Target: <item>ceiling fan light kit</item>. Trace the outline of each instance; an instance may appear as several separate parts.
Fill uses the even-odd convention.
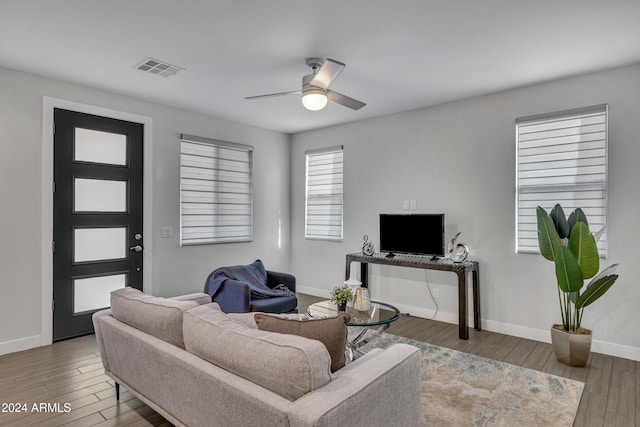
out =
[[[323,109],[329,101],[333,102],[351,109],[357,110],[365,106],[366,104],[335,91],[327,89],[331,83],[344,68],[345,64],[332,59],[310,58],[306,58],[305,62],[311,69],[313,73],[303,76],[302,83],[302,91],[296,91],[275,93],[264,95],[252,96],[244,99],[253,100],[271,97],[295,94],[302,94],[302,103],[305,108],[312,111],[318,111]]]
[[[328,101],[326,94],[322,90],[318,89],[311,89],[303,93],[302,99],[302,103],[305,108],[312,111],[318,111],[324,108]]]
[[[311,111],[318,111],[324,108],[328,101],[326,94],[326,89],[310,84],[316,76],[318,71],[322,64],[322,60],[315,58],[306,58],[306,64],[311,67],[313,73],[303,76],[302,83],[302,92],[303,94],[301,100],[304,107]]]

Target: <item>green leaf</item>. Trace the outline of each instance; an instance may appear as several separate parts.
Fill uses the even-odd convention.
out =
[[[580,292],[578,291],[576,292],[571,292],[569,295],[571,301],[575,306],[576,301],[578,300],[580,296]]]
[[[570,215],[568,219],[568,222],[570,233],[572,232],[573,228],[577,222],[582,222],[586,224],[588,227],[588,223],[586,215],[584,213],[581,208],[576,208]]]
[[[598,232],[594,233],[594,238],[596,242],[598,242],[604,233],[606,228],[606,225],[602,227]]]
[[[569,236],[570,229],[564,212],[560,204],[556,204],[549,214],[554,224],[560,238],[565,238]]]
[[[553,221],[542,207],[538,206],[536,209],[538,242],[542,256],[548,260],[552,261],[555,259],[558,246],[562,246],[562,242],[557,232]]]
[[[594,282],[590,283],[590,284],[582,295],[578,299],[575,304],[577,309],[581,309],[589,305],[594,302],[598,299],[614,284],[618,277],[615,273],[614,275],[605,276],[600,278]]]
[[[588,287],[592,286],[596,281],[605,276],[610,275],[619,267],[619,263],[615,263],[604,269],[594,277],[592,278],[590,283],[586,286]]]
[[[579,291],[584,284],[580,267],[576,258],[573,254],[570,249],[561,245],[557,249],[557,253],[555,258],[556,276],[558,285],[563,292],[567,293]]]
[[[599,267],[599,256],[595,239],[589,230],[588,226],[582,222],[577,222],[573,228],[569,240],[568,247],[576,258],[582,272],[582,279],[589,279],[598,273]]]

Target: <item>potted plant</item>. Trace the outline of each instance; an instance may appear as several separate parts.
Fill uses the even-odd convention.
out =
[[[610,274],[619,266],[615,264],[599,272],[599,256],[596,242],[604,231],[604,226],[595,236],[590,232],[586,215],[579,207],[567,219],[561,206],[557,203],[549,214],[540,206],[536,208],[538,240],[540,250],[543,257],[554,262],[556,274],[561,315],[563,325],[554,325],[551,330],[552,345],[558,361],[569,366],[585,366],[589,355],[591,344],[591,331],[581,327],[581,323],[584,309],[603,295],[617,280],[618,274]],[[591,279],[583,291],[584,284],[587,279]]]
[[[338,286],[333,288],[331,292],[331,301],[338,305],[338,311],[345,311],[347,302],[351,300],[353,295],[351,289],[347,285]]]

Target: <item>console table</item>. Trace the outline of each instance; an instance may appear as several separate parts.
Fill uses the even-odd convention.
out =
[[[363,287],[368,287],[368,264],[378,264],[434,270],[449,271],[456,273],[458,277],[458,289],[459,339],[468,339],[468,304],[467,277],[468,273],[472,272],[473,316],[474,328],[480,332],[479,270],[479,265],[477,261],[466,261],[457,263],[447,259],[441,259],[433,260],[427,256],[408,255],[400,254],[390,257],[380,253],[369,256],[360,253],[346,254],[346,271],[345,278],[349,279],[351,263],[353,261],[361,263],[361,281]]]

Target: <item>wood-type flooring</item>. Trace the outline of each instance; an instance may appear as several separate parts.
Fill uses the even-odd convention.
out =
[[[114,382],[104,374],[94,336],[90,335],[0,357],[0,426],[170,426],[167,421],[122,387],[120,403],[115,400]],[[479,332],[471,329],[469,340],[459,340],[457,325],[402,315],[386,332],[394,334],[581,381],[586,384],[574,426],[581,427],[621,426],[640,427],[640,362],[593,353],[586,368],[570,368],[557,362],[550,344],[484,331]],[[306,312],[307,305],[324,299],[299,293],[300,312]]]

